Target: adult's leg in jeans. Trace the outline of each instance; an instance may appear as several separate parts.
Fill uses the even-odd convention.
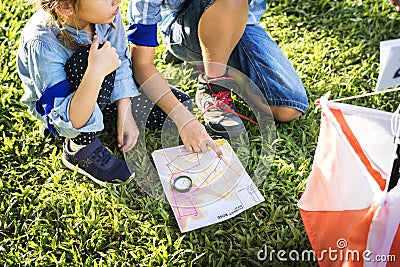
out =
[[[202,50],[208,50],[208,55],[204,57],[212,61],[226,65],[229,56],[243,32],[247,18],[247,12],[244,14],[236,9],[240,6],[232,4],[236,1],[229,0],[199,0],[192,1],[181,10],[178,13],[174,21],[168,25],[163,25],[164,30],[161,33],[168,50],[175,56],[180,59],[186,61],[203,61]],[[199,30],[201,33],[202,44],[200,44],[199,37]],[[225,73],[225,67],[216,74]],[[248,9],[246,1],[242,1],[246,3],[244,10]],[[236,15],[231,17],[228,11],[231,9],[230,13]],[[225,14],[229,17],[225,19]],[[167,20],[168,24],[171,21]],[[211,47],[211,50],[206,47]],[[220,5],[225,4],[226,6]],[[211,75],[211,73],[206,74]]]
[[[228,64],[246,74],[262,91],[269,104],[274,117],[279,121],[290,121],[300,116],[305,111],[308,106],[308,102],[303,85],[290,62],[280,49],[259,25],[246,26],[245,30],[236,47],[231,54]],[[210,8],[217,3],[212,4],[208,7],[205,3],[209,3],[214,1],[198,0],[200,1],[194,1],[185,9],[180,12],[177,18],[169,27],[163,36],[165,42],[168,48],[174,55],[183,60],[188,61],[198,61],[203,60],[201,46],[197,34],[197,27],[194,26],[196,18],[200,19],[205,8]],[[258,98],[256,102],[263,104]]]
[[[247,26],[241,39],[232,54],[228,64],[247,75],[257,86],[266,99],[276,120],[285,122],[292,120],[300,116],[308,108],[308,101],[304,87],[293,66],[277,44],[273,41],[262,27],[258,25]],[[258,98],[253,101],[262,105]],[[249,95],[253,94],[250,90]]]
[[[198,25],[198,36],[202,53],[202,56],[206,75],[210,77],[215,77],[222,76],[226,71],[225,67],[232,52],[243,34],[246,25],[248,14],[248,0],[216,0],[213,4],[207,8],[201,16]],[[221,64],[208,64],[213,62]]]

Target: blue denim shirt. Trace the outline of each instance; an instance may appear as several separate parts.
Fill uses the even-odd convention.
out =
[[[69,110],[70,102],[74,92],[70,93],[65,96],[54,98],[54,105],[49,113],[42,117],[36,109],[36,103],[47,90],[61,84],[66,80],[66,74],[64,70],[65,63],[72,55],[74,51],[66,47],[58,41],[57,36],[60,32],[59,28],[53,24],[48,24],[49,16],[44,10],[39,10],[33,15],[24,28],[20,38],[20,44],[17,56],[17,67],[19,75],[23,83],[25,92],[20,101],[28,106],[31,113],[36,117],[50,124],[60,135],[68,137],[76,137],[81,132],[95,132],[100,131],[104,128],[102,112],[96,103],[94,111],[87,123],[79,129],[75,129],[69,119]],[[133,97],[139,95],[139,93],[133,79],[130,58],[126,40],[125,30],[123,26],[122,17],[120,13],[115,17],[114,22],[117,26],[117,30],[113,29],[109,24],[98,24],[94,26],[101,43],[107,40],[115,47],[122,64],[116,71],[114,88],[109,101],[114,102],[120,99]],[[81,43],[91,44],[91,41],[84,30],[77,31],[66,25],[65,28]]]
[[[163,25],[169,25],[168,21],[172,22],[177,15],[177,11],[179,11],[183,3],[190,0],[130,0],[128,10],[128,14],[127,18],[130,24],[127,32],[129,41],[135,44],[149,46],[157,46],[157,24],[163,20]],[[248,0],[249,4],[249,12],[247,25],[253,25],[258,24],[262,16],[266,11],[266,6],[267,0]]]

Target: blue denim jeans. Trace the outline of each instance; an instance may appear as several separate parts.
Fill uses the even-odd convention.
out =
[[[295,70],[289,60],[278,46],[261,26],[257,25],[247,25],[241,38],[231,55],[229,60],[228,65],[238,70],[246,75],[254,82],[265,97],[270,106],[294,108],[304,113],[309,105],[305,89]],[[215,0],[199,0],[197,1],[187,1],[188,4],[183,7],[180,11],[174,14],[170,14],[169,18],[174,17],[174,19],[165,20],[161,27],[163,40],[170,52],[177,57],[185,61],[202,61],[201,49],[199,42],[197,29],[199,20],[202,14]]]

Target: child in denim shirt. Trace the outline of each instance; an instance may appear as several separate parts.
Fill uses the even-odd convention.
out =
[[[97,137],[96,132],[103,130],[103,113],[111,111],[116,103],[118,146],[122,152],[129,151],[135,146],[139,132],[131,111],[131,98],[140,95],[133,79],[128,50],[118,0],[91,1],[87,0],[40,0],[41,8],[30,18],[21,35],[17,59],[18,72],[24,86],[25,92],[21,100],[34,116],[45,122],[52,133],[65,137],[62,159],[64,164],[72,170],[78,165],[78,171],[99,183],[116,183],[127,180],[135,174],[124,161],[110,154]]]

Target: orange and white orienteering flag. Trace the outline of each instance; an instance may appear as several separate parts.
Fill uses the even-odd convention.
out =
[[[321,97],[318,103],[322,112],[320,133],[311,174],[307,181],[306,188],[298,204],[303,221],[311,244],[320,266],[363,266],[370,267],[393,266],[400,266],[400,183],[388,192],[387,185],[391,172],[397,140],[394,136],[393,125],[399,125],[399,119],[392,113],[361,107],[328,101],[328,97]]]

